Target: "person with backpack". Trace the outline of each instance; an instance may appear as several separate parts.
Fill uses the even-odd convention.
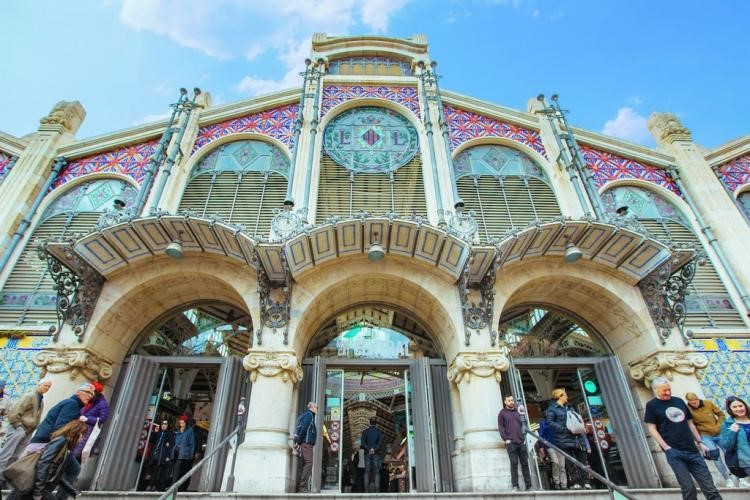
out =
[[[729,417],[724,421],[720,435],[720,444],[724,448],[727,465],[732,474],[741,479],[739,483],[740,487],[750,487],[750,483],[745,479],[750,473],[750,409],[743,399],[731,395],[726,401],[726,411]]]
[[[582,418],[568,403],[568,396],[564,388],[557,388],[552,391],[550,404],[547,411],[546,421],[553,431],[556,446],[587,467],[587,454],[591,451],[585,436],[585,426]],[[565,467],[569,479],[568,484],[571,489],[592,489],[587,472],[569,460],[565,460]]]

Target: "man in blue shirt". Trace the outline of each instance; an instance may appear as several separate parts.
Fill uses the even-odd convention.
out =
[[[721,500],[722,498],[716,487],[702,454],[709,450],[702,442],[687,406],[683,400],[671,396],[671,386],[669,380],[663,377],[658,377],[652,381],[652,388],[656,397],[647,403],[644,418],[649,434],[661,446],[681,488],[683,500],[697,500],[697,492],[693,480],[697,482],[707,500]]]
[[[361,436],[361,443],[365,450],[365,471],[364,475],[365,491],[369,491],[369,481],[371,477],[371,473],[374,472],[375,482],[375,491],[380,492],[380,472],[382,463],[380,453],[383,443],[384,436],[382,431],[376,427],[376,418],[370,418],[370,426],[364,430]]]

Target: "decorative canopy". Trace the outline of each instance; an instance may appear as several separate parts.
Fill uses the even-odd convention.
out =
[[[406,118],[388,109],[375,107],[360,107],[346,111],[332,120],[325,130],[324,145],[326,153],[338,163],[349,170],[364,173],[385,173],[394,171],[409,162],[417,152],[419,144],[417,131]]]

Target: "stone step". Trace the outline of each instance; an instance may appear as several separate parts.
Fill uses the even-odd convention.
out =
[[[332,494],[328,493],[312,494],[248,494],[219,492],[213,493],[181,492],[177,495],[177,499],[192,500],[210,499],[265,500],[278,500],[290,498],[297,500],[373,500],[374,498],[390,500],[446,500],[450,499],[465,500],[492,500],[497,499],[538,500],[613,500],[607,490],[570,490],[568,491],[544,491],[485,493],[443,493],[439,494],[417,493],[347,494]],[[93,491],[84,493],[77,499],[82,500],[156,500],[161,494],[150,492],[115,492]],[[673,500],[681,498],[680,490],[676,488],[664,488],[660,489],[636,489],[628,491],[640,500]],[[719,488],[724,500],[747,500],[750,496],[750,488]],[[4,490],[3,498],[9,493]],[[699,492],[699,499],[703,497]]]

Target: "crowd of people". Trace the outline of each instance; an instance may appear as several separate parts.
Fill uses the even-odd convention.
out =
[[[750,410],[744,400],[735,396],[727,397],[723,410],[711,401],[701,399],[694,393],[688,392],[683,399],[672,396],[669,380],[660,377],[651,382],[655,397],[647,403],[644,418],[647,431],[663,450],[680,486],[683,498],[689,500],[698,498],[694,481],[708,500],[717,500],[721,498],[708,467],[711,463],[722,478],[724,487],[750,487]],[[549,481],[542,482],[552,489],[591,489],[596,483],[589,471],[603,468],[591,466],[596,460],[586,423],[568,402],[568,396],[564,388],[556,388],[552,392],[545,416],[540,422],[539,435],[535,448],[538,459],[550,465]],[[525,419],[519,412],[513,397],[508,395],[498,416],[498,428],[508,453],[511,469],[511,485],[514,491],[520,489],[518,467],[522,472],[525,490],[532,489],[526,444]],[[623,485],[625,477],[617,478],[619,471],[608,463],[606,468],[611,480]],[[612,442],[611,447],[616,450],[616,443]]]

